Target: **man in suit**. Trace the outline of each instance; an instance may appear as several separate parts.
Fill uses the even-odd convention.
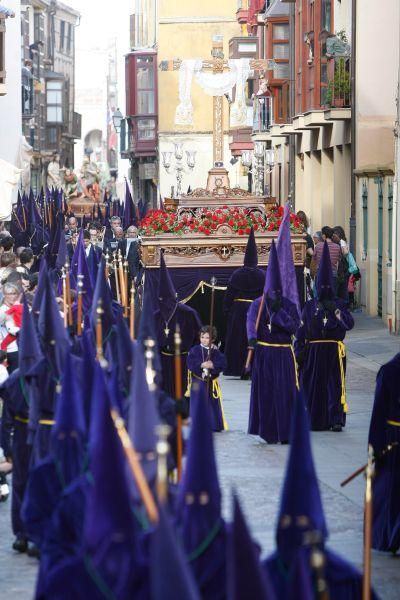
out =
[[[140,255],[138,233],[138,229],[132,225],[127,228],[125,235],[125,239],[121,240],[118,244],[118,249],[121,251],[122,257],[128,261],[130,278],[132,279],[136,277],[139,271],[140,267]]]

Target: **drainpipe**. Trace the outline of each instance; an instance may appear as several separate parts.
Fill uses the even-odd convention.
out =
[[[400,165],[399,137],[400,133],[400,48],[399,55],[398,76],[396,102],[396,119],[394,131],[395,141],[395,173],[393,189],[393,205],[392,212],[393,216],[392,225],[392,325],[394,332],[400,333],[400,299],[398,295],[400,288],[399,282],[400,278],[399,268],[400,252],[400,244],[398,239],[400,214],[399,213],[399,187]]]
[[[354,173],[356,166],[356,48],[357,22],[357,0],[352,0],[352,8],[351,59],[351,205],[349,229],[350,231],[350,250],[355,257],[356,254],[356,177]]]
[[[295,82],[296,78],[295,63],[295,23],[296,7],[295,3],[291,3],[289,11],[289,46],[290,68],[289,104],[289,122],[292,122],[295,115]],[[296,136],[290,135],[289,138],[289,182],[288,199],[290,203],[291,210],[295,212],[295,204],[296,198],[295,189],[296,185],[295,172],[296,146]]]

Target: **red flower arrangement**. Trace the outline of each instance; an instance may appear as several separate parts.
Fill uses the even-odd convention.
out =
[[[221,225],[228,225],[237,235],[248,235],[252,226],[255,231],[268,232],[277,231],[282,221],[284,211],[283,207],[278,207],[270,211],[263,216],[258,212],[254,213],[251,209],[224,206],[219,208],[203,208],[199,216],[184,215],[178,219],[174,211],[150,210],[140,224],[140,234],[152,236],[165,233],[170,233],[181,235],[189,232],[200,233],[208,236],[213,234]],[[302,233],[302,225],[296,214],[290,213],[290,228],[293,233]]]

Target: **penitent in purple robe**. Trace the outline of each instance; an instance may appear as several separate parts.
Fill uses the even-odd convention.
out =
[[[210,418],[210,422],[212,431],[221,431],[227,429],[227,425],[224,416],[222,402],[222,397],[218,380],[218,376],[224,369],[226,365],[225,355],[213,346],[210,359],[213,363],[214,367],[210,372],[210,382],[208,388],[208,394],[207,399]],[[199,344],[191,348],[187,358],[187,367],[192,375],[192,381],[201,382],[201,385],[208,386],[202,375],[203,371],[200,365],[207,360],[208,348]]]
[[[225,344],[225,353],[227,361],[227,365],[224,374],[228,376],[242,376],[247,356],[247,346],[246,323],[247,314],[252,301],[257,298],[262,294],[265,277],[265,273],[256,267],[254,268],[244,266],[236,270],[232,275],[228,283],[224,301],[224,309],[227,319],[227,328]]]
[[[296,365],[293,350],[291,345],[292,337],[298,328],[299,322],[296,306],[286,298],[282,298],[280,308],[275,312],[271,312],[268,307],[264,306],[257,334],[256,329],[256,323],[261,297],[252,303],[247,316],[247,333],[249,340],[257,340],[253,363],[248,433],[258,435],[269,443],[288,442],[292,410],[296,395]]]
[[[175,312],[167,324],[163,319],[161,312],[157,309],[154,314],[158,347],[160,351],[162,372],[162,389],[171,397],[175,398],[174,359],[175,350],[174,341],[174,335],[178,323],[181,337],[182,373],[182,390],[185,391],[187,387],[187,377],[186,358],[190,348],[197,342],[201,323],[197,311],[190,307],[181,303],[177,303]]]
[[[376,466],[376,472],[373,484],[373,537],[372,546],[375,550],[397,552],[400,547],[400,394],[399,390],[400,372],[400,352],[390,361],[382,366],[377,376],[377,380],[374,405],[371,420],[369,434],[369,442],[372,446],[377,459]],[[389,444],[399,444],[383,456],[379,457]]]
[[[302,324],[296,335],[295,351],[301,365],[300,378],[300,386],[305,398],[310,415],[312,430],[328,430],[336,425],[345,426],[347,408],[345,392],[345,361],[343,341],[347,331],[353,328],[354,320],[344,301],[337,298],[331,301],[333,310],[327,310],[315,299],[309,301],[305,304],[302,315]],[[339,319],[335,313],[337,308],[340,312]]]

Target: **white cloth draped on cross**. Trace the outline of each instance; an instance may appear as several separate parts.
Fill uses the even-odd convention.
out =
[[[222,96],[226,94],[231,94],[233,88],[236,86],[236,94],[235,101],[231,107],[231,126],[236,127],[246,125],[247,117],[247,111],[245,93],[245,84],[248,78],[252,73],[249,59],[233,59],[228,61],[229,69],[220,73],[213,73],[202,70],[202,60],[191,60],[182,60],[179,71],[179,104],[176,109],[175,120],[175,125],[191,125],[193,122],[193,107],[191,97],[191,88],[193,76],[195,76],[196,81],[207,95],[212,96]]]

